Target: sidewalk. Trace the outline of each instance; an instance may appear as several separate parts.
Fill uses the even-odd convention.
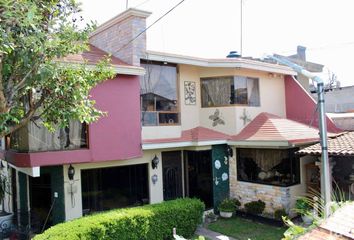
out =
[[[198,227],[195,233],[196,235],[200,235],[212,240],[237,240],[231,237],[226,236],[220,233],[215,232],[207,229],[203,227]]]

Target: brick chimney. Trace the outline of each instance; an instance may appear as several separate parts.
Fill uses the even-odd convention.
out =
[[[306,61],[306,47],[302,46],[298,45],[300,46],[297,46],[297,55],[300,60],[305,61]]]
[[[107,52],[129,64],[139,66],[140,64],[140,59],[146,55],[146,34],[145,32],[136,39],[127,45],[127,43],[137,36],[141,32],[146,28],[146,18],[152,13],[136,9],[130,8],[99,26],[90,36],[90,43],[95,46]]]

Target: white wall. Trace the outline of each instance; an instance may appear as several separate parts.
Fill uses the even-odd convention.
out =
[[[76,164],[72,164],[75,169],[75,173],[73,187],[77,189],[74,195],[76,205],[72,206],[71,197],[69,190],[71,186],[68,177],[68,169],[69,165],[64,165],[64,181],[65,203],[66,220],[74,219],[82,216],[82,203],[81,180],[81,170],[85,169],[89,169],[109,167],[121,166],[137,164],[141,164],[148,163],[148,173],[149,191],[150,203],[157,203],[163,201],[163,184],[162,180],[163,178],[162,174],[161,153],[158,151],[144,151],[143,157],[134,159],[114,161],[98,163]],[[155,153],[160,160],[160,162],[157,169],[152,169],[151,164],[151,160],[155,155]],[[158,179],[157,183],[154,185],[151,180],[151,176],[157,173]]]

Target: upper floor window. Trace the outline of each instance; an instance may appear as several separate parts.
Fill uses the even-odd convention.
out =
[[[51,132],[47,129],[40,123],[29,122],[27,125],[21,128],[7,137],[7,148],[19,152],[33,152],[46,151],[67,150],[71,150],[83,148],[88,148],[88,142],[87,125],[78,121],[70,121],[68,127],[64,128]]]
[[[146,72],[145,76],[140,78],[141,116],[142,126],[174,125],[179,123],[178,97],[177,84],[177,69],[176,65],[153,62],[148,62],[142,62],[141,66],[145,68]]]
[[[260,106],[259,85],[259,78],[254,78],[239,76],[228,76],[226,77],[222,77],[202,78],[201,83],[202,107],[216,107],[232,105],[237,105]]]

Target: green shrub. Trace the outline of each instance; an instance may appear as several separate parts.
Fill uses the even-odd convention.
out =
[[[234,201],[231,199],[227,198],[223,200],[220,204],[218,208],[219,208],[219,211],[226,212],[233,212],[237,209],[236,208]]]
[[[241,205],[241,202],[236,198],[233,198],[232,200],[237,210]]]
[[[286,217],[288,216],[285,210],[286,209],[277,209],[274,213],[274,218],[278,220],[282,220],[283,215],[285,217]]]
[[[257,215],[262,214],[265,208],[265,202],[261,201],[263,200],[257,200],[259,201],[254,201],[244,204],[246,212]]]
[[[146,205],[142,207],[119,209],[87,216],[64,223],[56,225],[47,230],[42,234],[35,236],[34,240],[59,240],[63,239],[68,240],[94,240],[103,239],[108,240],[113,239],[128,240],[144,240],[153,239],[160,240],[172,238],[172,229],[177,228],[177,234],[186,237],[193,235],[196,229],[197,225],[201,222],[204,209],[204,203],[197,199],[184,198],[165,202],[157,204]]]

